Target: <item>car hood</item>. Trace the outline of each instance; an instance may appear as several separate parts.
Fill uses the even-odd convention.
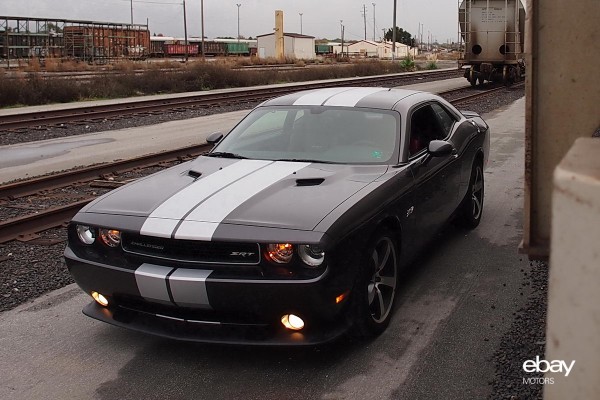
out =
[[[185,239],[210,240],[219,226],[254,226],[300,230],[313,230],[321,220],[348,198],[385,173],[388,167],[384,165],[346,165],[300,162],[223,159],[203,156],[195,160],[169,169],[140,180],[104,195],[87,206],[81,212],[88,213],[144,217],[141,234]],[[123,226],[114,228],[128,229]]]

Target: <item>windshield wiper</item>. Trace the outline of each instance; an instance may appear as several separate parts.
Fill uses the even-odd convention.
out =
[[[322,160],[308,159],[296,158],[285,158],[281,159],[277,159],[273,161],[278,161],[299,162],[310,162],[315,163],[334,164],[342,164],[339,162],[330,161]]]
[[[205,155],[205,156],[212,157],[228,158],[239,159],[245,159],[249,158],[235,153],[227,152],[213,152]]]

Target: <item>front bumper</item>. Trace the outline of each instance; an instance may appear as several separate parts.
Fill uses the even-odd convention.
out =
[[[211,270],[165,267],[160,265],[142,264],[134,270],[81,259],[68,246],[65,251],[66,263],[77,284],[88,294],[95,290],[109,299],[109,307],[103,307],[94,302],[86,306],[83,311],[88,316],[117,326],[173,339],[214,343],[270,345],[311,345],[330,341],[342,335],[350,326],[347,317],[348,299],[336,304],[336,297],[351,290],[349,283],[353,281],[346,270],[344,274],[333,274],[330,268],[317,278],[302,280],[276,280],[211,278]],[[296,332],[285,329],[281,323],[281,317],[289,312],[303,317],[306,325],[302,331]]]

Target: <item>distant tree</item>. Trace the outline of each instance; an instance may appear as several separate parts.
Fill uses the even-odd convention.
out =
[[[236,38],[228,36],[226,37],[222,37],[220,36],[215,38],[220,39],[236,39]]]
[[[47,25],[48,32],[53,31],[57,33],[63,32],[62,31],[62,29],[55,24],[51,22],[50,21]]]
[[[404,31],[402,28],[396,27],[396,41],[407,45],[413,47],[415,46],[415,40],[412,36],[408,31]],[[388,41],[392,41],[393,37],[393,30],[390,28],[385,34],[384,38]]]

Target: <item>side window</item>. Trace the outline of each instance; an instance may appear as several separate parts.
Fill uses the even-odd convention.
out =
[[[455,120],[451,114],[447,110],[436,103],[432,103],[432,107],[441,126],[444,131],[444,137],[447,137],[450,133]]]
[[[431,104],[428,104],[414,111],[410,120],[410,130],[409,157],[427,148],[431,140],[439,140],[444,138],[448,135],[441,128],[436,113],[433,109]]]

